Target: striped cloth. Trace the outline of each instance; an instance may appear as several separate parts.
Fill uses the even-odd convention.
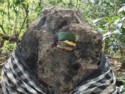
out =
[[[72,92],[71,94],[118,94],[116,87],[116,79],[113,72],[112,73],[112,69],[111,69],[109,60],[103,55],[101,61],[100,65],[99,65],[98,69],[91,74],[78,84],[78,86],[76,86],[76,87]]]
[[[2,78],[1,82],[2,90],[3,93],[1,94],[56,94],[51,87],[45,87],[45,85],[40,83],[39,82],[36,77],[33,73],[28,67],[26,64],[24,57],[21,54],[19,49],[18,48],[13,52],[10,57],[4,66],[2,72]],[[117,94],[117,90],[115,85],[116,81],[114,74],[111,69],[109,60],[103,55],[101,61],[100,65],[99,65],[98,69],[84,79],[75,87],[74,88],[69,94]],[[52,92],[49,92],[50,91]]]

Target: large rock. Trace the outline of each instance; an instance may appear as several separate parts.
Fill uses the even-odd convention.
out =
[[[93,31],[86,23],[83,19],[79,11],[75,10],[58,8],[59,7],[54,7],[52,8],[48,8],[43,11],[36,21],[33,22],[33,23],[24,35],[21,43],[23,55],[25,56],[27,63],[30,69],[34,70],[33,71],[37,76],[40,82],[43,82],[50,86],[54,89],[55,94],[60,94],[65,92],[65,94],[66,94],[78,84],[81,80],[98,67],[97,64],[99,61],[102,44],[101,37],[101,35]],[[62,49],[57,48],[57,44],[55,40],[55,36],[56,32],[69,32],[73,34],[77,34],[80,38],[77,44],[75,49],[71,51],[67,51]]]

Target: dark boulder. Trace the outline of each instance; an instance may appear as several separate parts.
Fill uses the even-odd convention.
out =
[[[63,9],[58,7],[54,7],[52,8],[48,8],[43,11],[36,21],[33,22],[23,37],[20,45],[22,46],[22,53],[25,57],[28,65],[30,69],[34,70],[33,71],[37,76],[39,80],[40,81],[45,83],[53,88],[55,92],[55,94],[60,94],[65,92],[65,94],[69,91],[80,82],[83,78],[96,69],[97,69],[98,65],[97,64],[99,61],[102,45],[102,39],[101,35],[93,31],[87,23],[83,19],[79,11],[70,9]],[[55,36],[57,32],[69,32],[71,33],[79,36],[79,40],[77,41],[76,46],[72,51],[68,51],[63,49],[57,48],[58,41],[56,41]]]

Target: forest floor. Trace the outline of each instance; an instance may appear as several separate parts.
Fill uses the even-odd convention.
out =
[[[118,79],[125,80],[125,67],[123,67],[123,65],[120,61],[119,59],[109,58],[110,59],[112,68],[117,78]]]

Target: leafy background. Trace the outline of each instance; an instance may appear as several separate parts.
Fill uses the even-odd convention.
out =
[[[68,8],[75,8],[80,10],[84,18],[95,30],[103,35],[103,51],[110,59],[113,63],[112,63],[114,70],[116,73],[118,79],[120,79],[125,80],[125,76],[124,78],[125,72],[125,23],[125,0],[0,0],[0,68],[1,68],[3,64],[2,62],[6,60],[14,48],[17,43],[19,43],[23,34],[30,25],[31,22],[42,12],[45,7],[54,6],[58,6]]]

